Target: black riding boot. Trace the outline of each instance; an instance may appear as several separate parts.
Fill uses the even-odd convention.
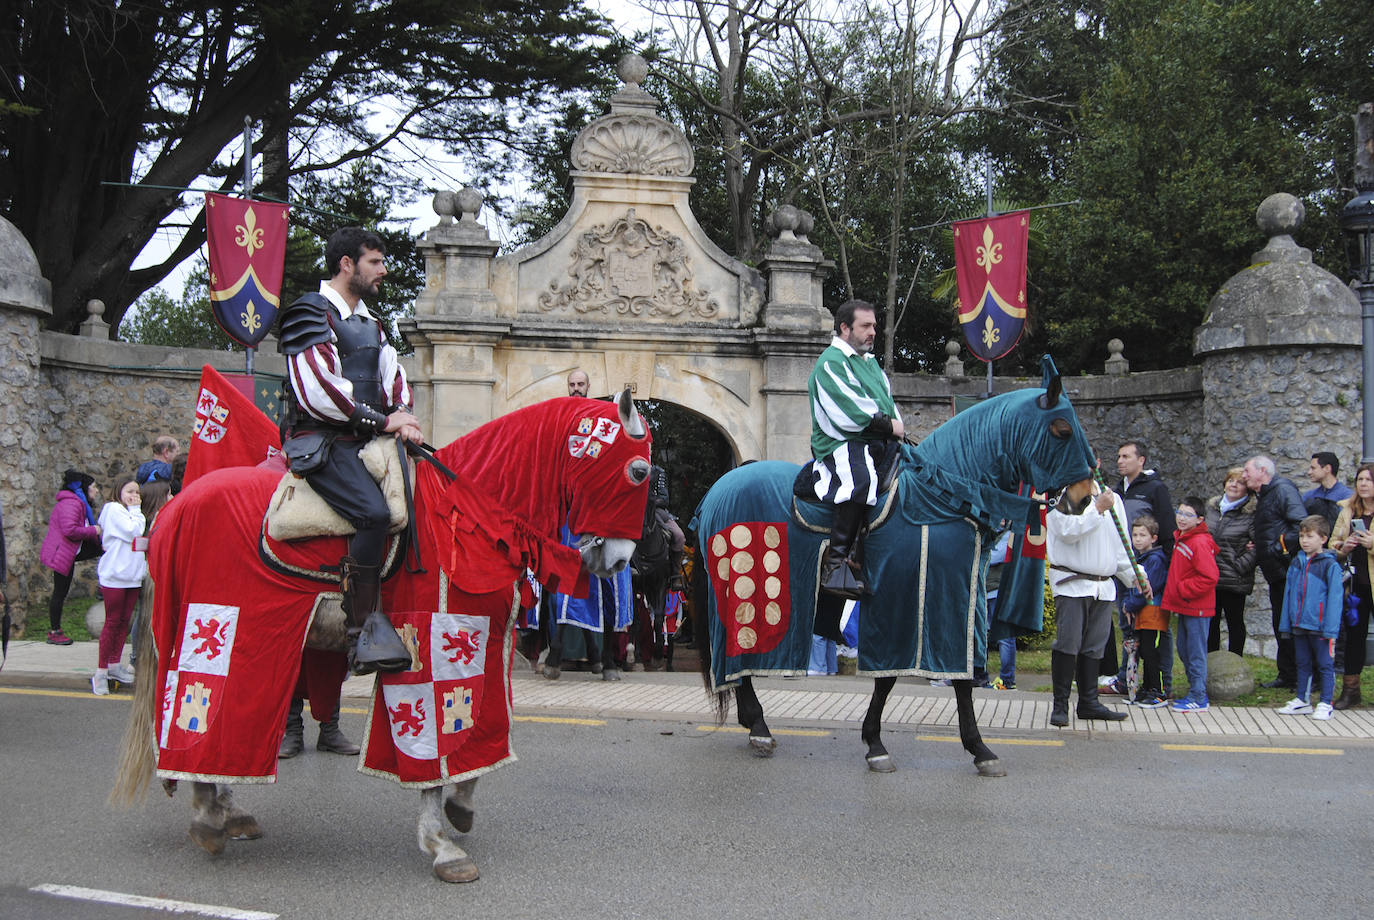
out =
[[[317,742],[317,750],[331,752],[343,755],[357,755],[360,751],[360,747],[346,738],[339,727],[340,711],[340,706],[336,705],[333,714],[329,720],[320,724],[319,736]]]
[[[1064,727],[1068,725],[1068,703],[1075,674],[1076,656],[1053,650],[1051,660],[1053,703],[1050,724],[1057,727]]]
[[[349,653],[349,666],[354,675],[364,675],[375,671],[396,672],[408,669],[412,663],[410,652],[380,608],[379,566],[360,565],[351,556],[341,559],[341,586],[343,594],[343,608],[348,621]]]
[[[299,755],[303,750],[303,701],[299,698],[293,698],[286,719],[286,727],[284,736],[279,749],[278,759],[288,759]]]
[[[1100,659],[1093,659],[1081,655],[1077,657],[1078,699],[1076,714],[1079,719],[1086,720],[1121,721],[1127,719],[1127,713],[1108,708],[1099,702],[1097,681]]]
[[[820,591],[848,599],[860,600],[866,592],[866,585],[861,579],[861,569],[856,559],[859,546],[858,535],[867,512],[867,506],[860,501],[852,500],[834,507],[829,545],[822,560],[820,574]]]

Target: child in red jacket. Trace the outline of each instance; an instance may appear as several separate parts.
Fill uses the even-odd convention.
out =
[[[1171,710],[1186,713],[1207,711],[1209,704],[1206,688],[1207,674],[1207,642],[1211,619],[1215,614],[1215,591],[1219,577],[1216,555],[1218,548],[1201,517],[1206,507],[1201,500],[1190,496],[1179,504],[1176,513],[1175,545],[1161,606],[1165,613],[1179,613],[1177,636],[1178,652],[1184,666],[1189,686],[1187,698],[1174,702]]]

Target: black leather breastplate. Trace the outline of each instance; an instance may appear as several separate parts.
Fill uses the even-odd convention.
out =
[[[339,318],[331,309],[329,318],[331,327],[336,337],[336,347],[341,359],[341,375],[352,383],[354,402],[365,404],[382,413],[387,411],[380,371],[381,335],[379,326],[375,319],[355,314],[346,319]]]

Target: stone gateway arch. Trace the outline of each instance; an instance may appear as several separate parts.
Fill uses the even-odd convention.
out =
[[[545,238],[499,258],[496,244],[476,220],[483,200],[471,189],[436,194],[433,206],[441,219],[418,243],[426,261],[427,286],[402,328],[417,351],[411,364],[418,411],[435,443],[444,443],[488,420],[540,400],[566,395],[565,378],[576,367],[588,373],[593,396],[631,387],[636,398],[672,402],[708,418],[723,431],[737,459],[805,460],[809,455],[810,420],[805,381],[816,356],[828,340],[833,319],[822,303],[821,286],[829,266],[809,239],[811,216],[791,207],[781,208],[770,220],[771,245],[757,270],[727,255],[708,239],[688,206],[695,157],[682,131],[656,114],[657,100],[639,86],[647,71],[643,60],[631,55],[619,65],[624,85],[611,99],[610,110],[579,133],[571,148],[573,191],[570,209]]]

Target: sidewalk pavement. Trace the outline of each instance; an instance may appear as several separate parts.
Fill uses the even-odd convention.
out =
[[[974,698],[980,730],[990,736],[1015,732],[1052,737],[1066,731],[1087,731],[1110,735],[1182,736],[1179,740],[1210,736],[1212,742],[1261,740],[1275,745],[1314,740],[1343,741],[1374,739],[1374,708],[1338,711],[1329,722],[1319,722],[1308,716],[1281,716],[1269,708],[1233,707],[1213,704],[1206,713],[1186,714],[1121,705],[1120,697],[1102,697],[1104,702],[1129,714],[1123,722],[1083,722],[1076,719],[1071,700],[1069,728],[1057,730],[1047,724],[1052,703],[1047,692],[975,690]],[[565,670],[559,680],[550,681],[535,673],[525,659],[517,655],[512,678],[516,716],[538,717],[645,718],[714,723],[713,707],[696,672],[630,671],[620,682],[608,682],[591,673]],[[755,682],[771,728],[814,727],[859,729],[873,687],[869,678],[832,676],[793,679],[765,678]],[[66,647],[48,645],[41,640],[13,640],[0,679],[0,687],[35,687],[89,691],[97,642],[78,642]],[[951,689],[931,686],[922,678],[898,678],[884,715],[884,726],[957,732],[957,711]],[[372,677],[350,677],[344,685],[345,706],[356,711],[365,706],[374,686]]]

